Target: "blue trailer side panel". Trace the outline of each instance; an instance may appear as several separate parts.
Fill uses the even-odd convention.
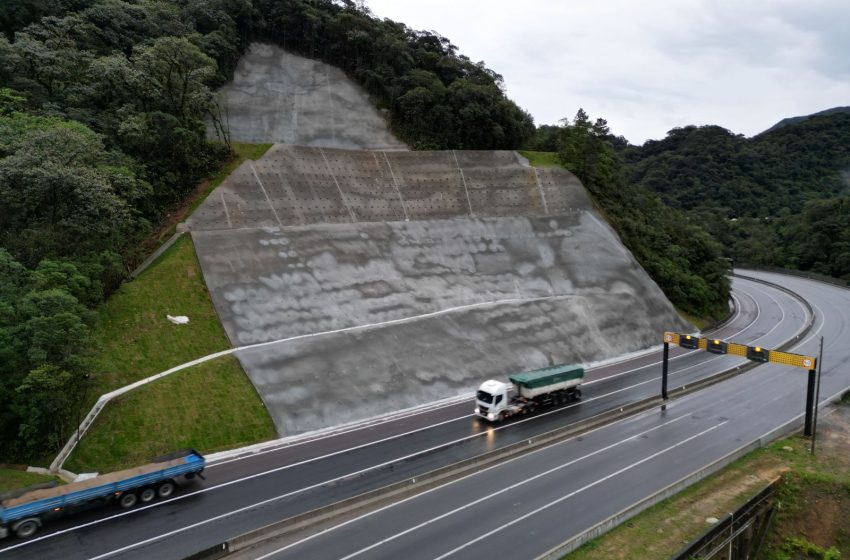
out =
[[[62,508],[106,497],[114,493],[122,492],[156,484],[185,474],[201,472],[205,466],[205,459],[199,454],[193,453],[186,456],[184,463],[124,479],[82,489],[5,508],[0,505],[0,523],[9,523],[17,520],[40,515],[56,508]]]

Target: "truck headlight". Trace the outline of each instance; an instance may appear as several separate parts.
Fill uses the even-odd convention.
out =
[[[491,421],[494,421],[495,419],[495,415],[492,413],[488,413],[487,415],[487,419]]]
[[[476,406],[474,410],[475,415],[476,414],[480,414],[480,408]]]

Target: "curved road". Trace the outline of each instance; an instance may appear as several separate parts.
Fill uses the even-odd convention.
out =
[[[503,555],[506,549],[500,535],[514,542],[527,540],[516,536],[541,532],[553,537],[533,550],[517,549],[518,557],[533,557],[633,501],[635,497],[687,472],[778,425],[787,416],[802,412],[805,376],[793,371],[770,372],[776,366],[761,366],[747,374],[673,402],[663,415],[655,410],[509,462],[275,553],[274,557],[341,557],[357,552],[364,557],[388,557],[403,549],[409,555],[433,558],[449,552],[458,557],[478,557],[491,545]],[[470,415],[471,401],[440,407],[283,446],[210,465],[206,482],[186,489],[173,500],[126,512],[108,507],[52,523],[36,540],[4,542],[0,557],[31,558],[180,558],[233,536],[280,519],[516,441],[659,392],[659,352],[590,370],[582,402],[488,429]],[[738,306],[738,315],[715,336],[770,347],[794,336],[808,320],[804,306],[784,291],[737,278],[733,283]],[[779,277],[779,282],[803,294],[817,312],[813,334],[830,322],[829,330],[850,328],[850,321],[840,310],[850,310],[846,291],[809,281]],[[736,358],[677,350],[671,363],[670,388],[689,383],[735,364]],[[559,530],[546,529],[546,519],[556,520]],[[825,371],[823,396],[830,395]],[[838,384],[850,382],[834,373]],[[811,345],[814,334],[802,343]]]

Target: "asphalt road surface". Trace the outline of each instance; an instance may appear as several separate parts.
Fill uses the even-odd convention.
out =
[[[406,556],[434,558],[447,554],[463,558],[493,554],[521,558],[535,556],[637,500],[802,414],[806,376],[797,370],[769,365],[671,403],[665,412],[651,411],[509,462],[350,523],[280,551],[268,550],[273,557],[333,558],[356,553],[365,558],[391,557],[403,550]],[[660,351],[589,371],[582,402],[490,428],[471,416],[472,400],[310,439],[210,465],[205,482],[185,487],[175,499],[126,512],[110,506],[56,521],[31,541],[6,540],[0,558],[180,558],[252,529],[552,429],[660,392]],[[801,331],[808,318],[804,306],[784,291],[737,278],[733,282],[738,308],[735,318],[714,336],[772,348]],[[811,281],[757,273],[801,293],[816,312],[815,326],[795,351],[812,353],[818,333],[828,333],[824,364],[823,398],[850,385],[850,375],[839,367],[850,355],[838,342],[842,331],[850,328],[850,292]],[[671,361],[671,389],[741,363],[736,358],[676,350]]]

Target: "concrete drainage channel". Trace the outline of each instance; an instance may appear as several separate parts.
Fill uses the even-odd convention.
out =
[[[216,560],[222,558],[251,557],[252,548],[269,540],[282,541],[317,533],[346,520],[445,484],[546,446],[552,445],[602,426],[643,412],[664,403],[660,396],[644,399],[520,442],[361,494],[272,524],[230,539],[190,556],[185,560]],[[787,423],[646,498],[619,512],[584,532],[569,539],[540,557],[548,560],[559,558],[655,504],[716,472],[737,459],[799,428],[802,424],[802,415]],[[669,390],[671,396],[682,397],[746,372],[761,364],[749,363],[722,372],[689,385]],[[792,338],[776,348],[784,352],[812,330],[815,318],[812,308],[801,296],[786,288],[758,279],[735,274],[741,278],[769,285],[790,294],[803,304],[809,314],[807,324]]]

